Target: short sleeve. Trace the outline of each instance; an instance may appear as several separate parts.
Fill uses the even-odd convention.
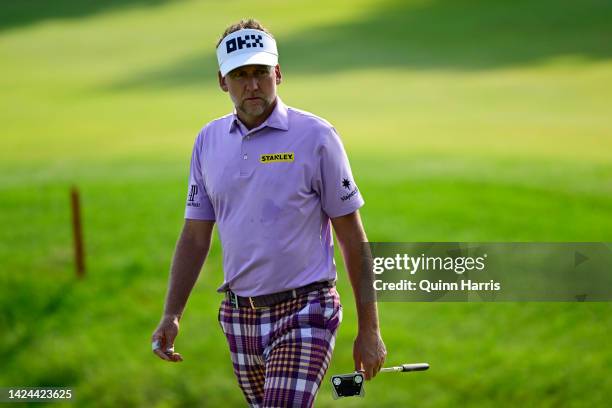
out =
[[[353,212],[363,206],[364,201],[353,177],[347,156],[340,138],[334,128],[328,128],[328,134],[323,139],[320,148],[318,149],[319,159],[319,164],[313,185],[314,189],[320,196],[323,211],[331,218],[342,216]]]
[[[207,193],[204,182],[202,163],[202,138],[203,133],[200,133],[194,144],[191,161],[190,168],[189,182],[186,201],[185,214],[185,219],[210,220],[215,220],[215,213]]]

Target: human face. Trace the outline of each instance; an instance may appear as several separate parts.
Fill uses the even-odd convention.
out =
[[[281,74],[279,66],[273,67],[262,65],[249,65],[237,68],[231,71],[223,78],[219,73],[219,82],[222,89],[229,93],[240,119],[247,125],[263,123],[274,107],[277,86],[281,81]]]

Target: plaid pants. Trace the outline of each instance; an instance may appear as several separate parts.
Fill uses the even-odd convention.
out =
[[[219,310],[219,322],[228,342],[235,375],[249,405],[253,407],[309,407],[313,405],[316,394],[329,365],[334,346],[337,329],[342,319],[342,309],[337,291],[334,286],[310,292],[271,307],[257,309],[232,307],[227,299],[222,300]]]

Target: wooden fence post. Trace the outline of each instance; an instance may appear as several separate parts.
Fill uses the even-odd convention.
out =
[[[71,188],[71,198],[72,220],[74,250],[76,274],[78,278],[83,278],[85,274],[84,252],[82,231],[79,190],[74,184]]]

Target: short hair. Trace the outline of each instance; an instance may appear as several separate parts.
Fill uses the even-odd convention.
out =
[[[233,32],[238,31],[242,29],[255,29],[263,31],[273,37],[271,33],[257,20],[252,18],[242,19],[238,22],[227,27],[222,35],[218,40],[215,48],[217,48],[223,39],[229,34]]]

